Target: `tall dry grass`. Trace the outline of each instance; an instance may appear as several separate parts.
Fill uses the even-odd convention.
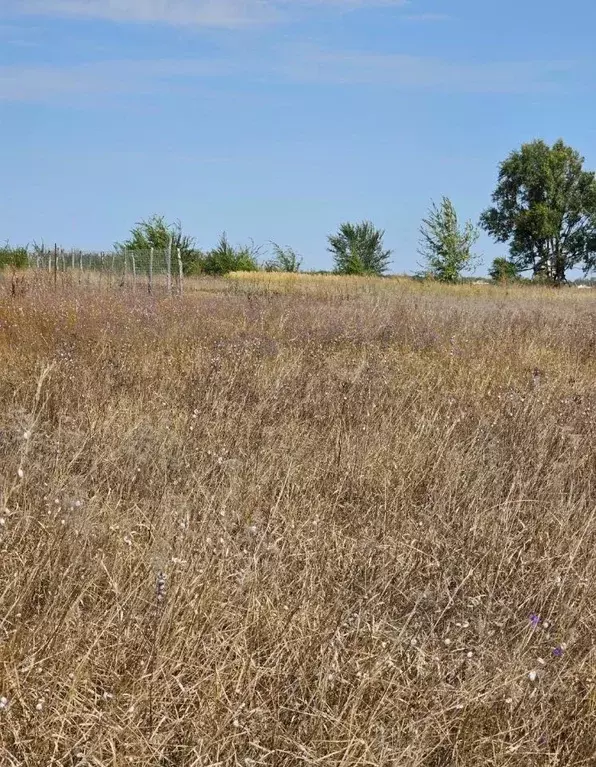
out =
[[[596,764],[596,522],[596,306],[593,297],[567,292],[395,289],[355,291],[351,298],[323,291],[262,294],[224,281],[199,283],[185,297],[169,299],[82,288],[55,292],[42,286],[0,300],[0,765],[87,766],[293,765],[404,767],[587,765]]]

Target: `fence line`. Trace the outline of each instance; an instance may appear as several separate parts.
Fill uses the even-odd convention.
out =
[[[53,284],[56,289],[60,280],[68,279],[70,285],[75,282],[138,290],[144,290],[152,295],[157,289],[171,295],[183,295],[184,269],[181,250],[177,247],[173,265],[172,243],[164,250],[153,248],[146,251],[134,251],[125,249],[110,251],[92,251],[74,250],[66,251],[55,246],[51,249],[39,249],[29,254],[29,268],[41,274],[46,272],[52,279]]]

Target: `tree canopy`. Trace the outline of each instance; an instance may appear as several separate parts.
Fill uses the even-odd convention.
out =
[[[511,261],[521,270],[532,270],[534,276],[560,284],[565,281],[567,270],[581,265],[586,271],[596,266],[596,174],[583,169],[584,158],[560,139],[550,146],[541,139],[522,145],[521,149],[512,152],[501,165],[496,189],[492,196],[493,205],[482,214],[481,225],[496,241],[510,244]]]
[[[441,201],[440,205],[432,204],[427,217],[423,219],[420,231],[420,243],[418,251],[425,260],[425,266],[428,274],[434,278],[444,282],[457,282],[461,277],[461,273],[471,268],[475,262],[472,249],[478,238],[479,234],[477,229],[469,220],[461,229],[456,210],[451,200],[444,196]]]

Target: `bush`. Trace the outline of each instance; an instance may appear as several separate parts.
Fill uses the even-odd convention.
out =
[[[358,224],[347,222],[341,224],[337,233],[328,237],[329,246],[328,251],[333,254],[336,274],[353,275],[383,275],[388,268],[392,251],[384,248],[383,241],[385,232],[376,228],[370,221],[364,221]]]
[[[518,281],[520,277],[519,268],[515,263],[504,257],[498,257],[494,259],[489,272],[489,276],[496,282],[509,282]]]
[[[290,247],[282,247],[275,243],[272,243],[274,258],[265,264],[265,270],[272,272],[279,272],[296,273],[300,271],[302,260],[300,256]]]
[[[198,264],[202,255],[195,247],[195,239],[183,233],[181,222],[177,221],[171,224],[166,221],[164,216],[154,214],[147,219],[139,222],[131,229],[129,239],[121,243],[116,243],[116,249],[121,250],[134,251],[142,253],[147,253],[153,248],[158,251],[164,252],[170,247],[174,258],[179,251],[185,275],[199,272]]]
[[[0,248],[0,270],[9,267],[17,269],[26,269],[29,263],[27,247],[12,247],[7,244],[1,247]]]
[[[229,242],[225,233],[223,233],[220,239],[218,246],[209,252],[202,261],[201,266],[202,272],[209,275],[224,275],[231,272],[240,271],[249,272],[254,271],[258,271],[259,267],[257,260],[257,250],[252,246],[233,247]]]
[[[185,276],[195,276],[204,273],[204,267],[206,256],[207,255],[198,249],[194,249],[187,254],[186,261],[183,257],[183,268]]]

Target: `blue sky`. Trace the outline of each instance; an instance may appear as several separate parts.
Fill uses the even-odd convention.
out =
[[[326,236],[342,221],[368,219],[386,230],[387,245],[394,249],[394,272],[416,271],[418,226],[432,199],[451,196],[462,218],[476,219],[489,202],[500,161],[524,140],[562,138],[585,154],[587,168],[596,168],[596,54],[592,43],[596,17],[595,0],[498,0],[114,0],[0,0],[0,158],[3,187],[0,202],[0,238],[19,243],[35,240],[104,250],[123,237],[134,222],[155,212],[177,219],[208,248],[225,229],[232,241],[276,242],[291,245],[304,255],[306,267],[327,268]],[[478,245],[487,262],[505,250],[484,237]]]

